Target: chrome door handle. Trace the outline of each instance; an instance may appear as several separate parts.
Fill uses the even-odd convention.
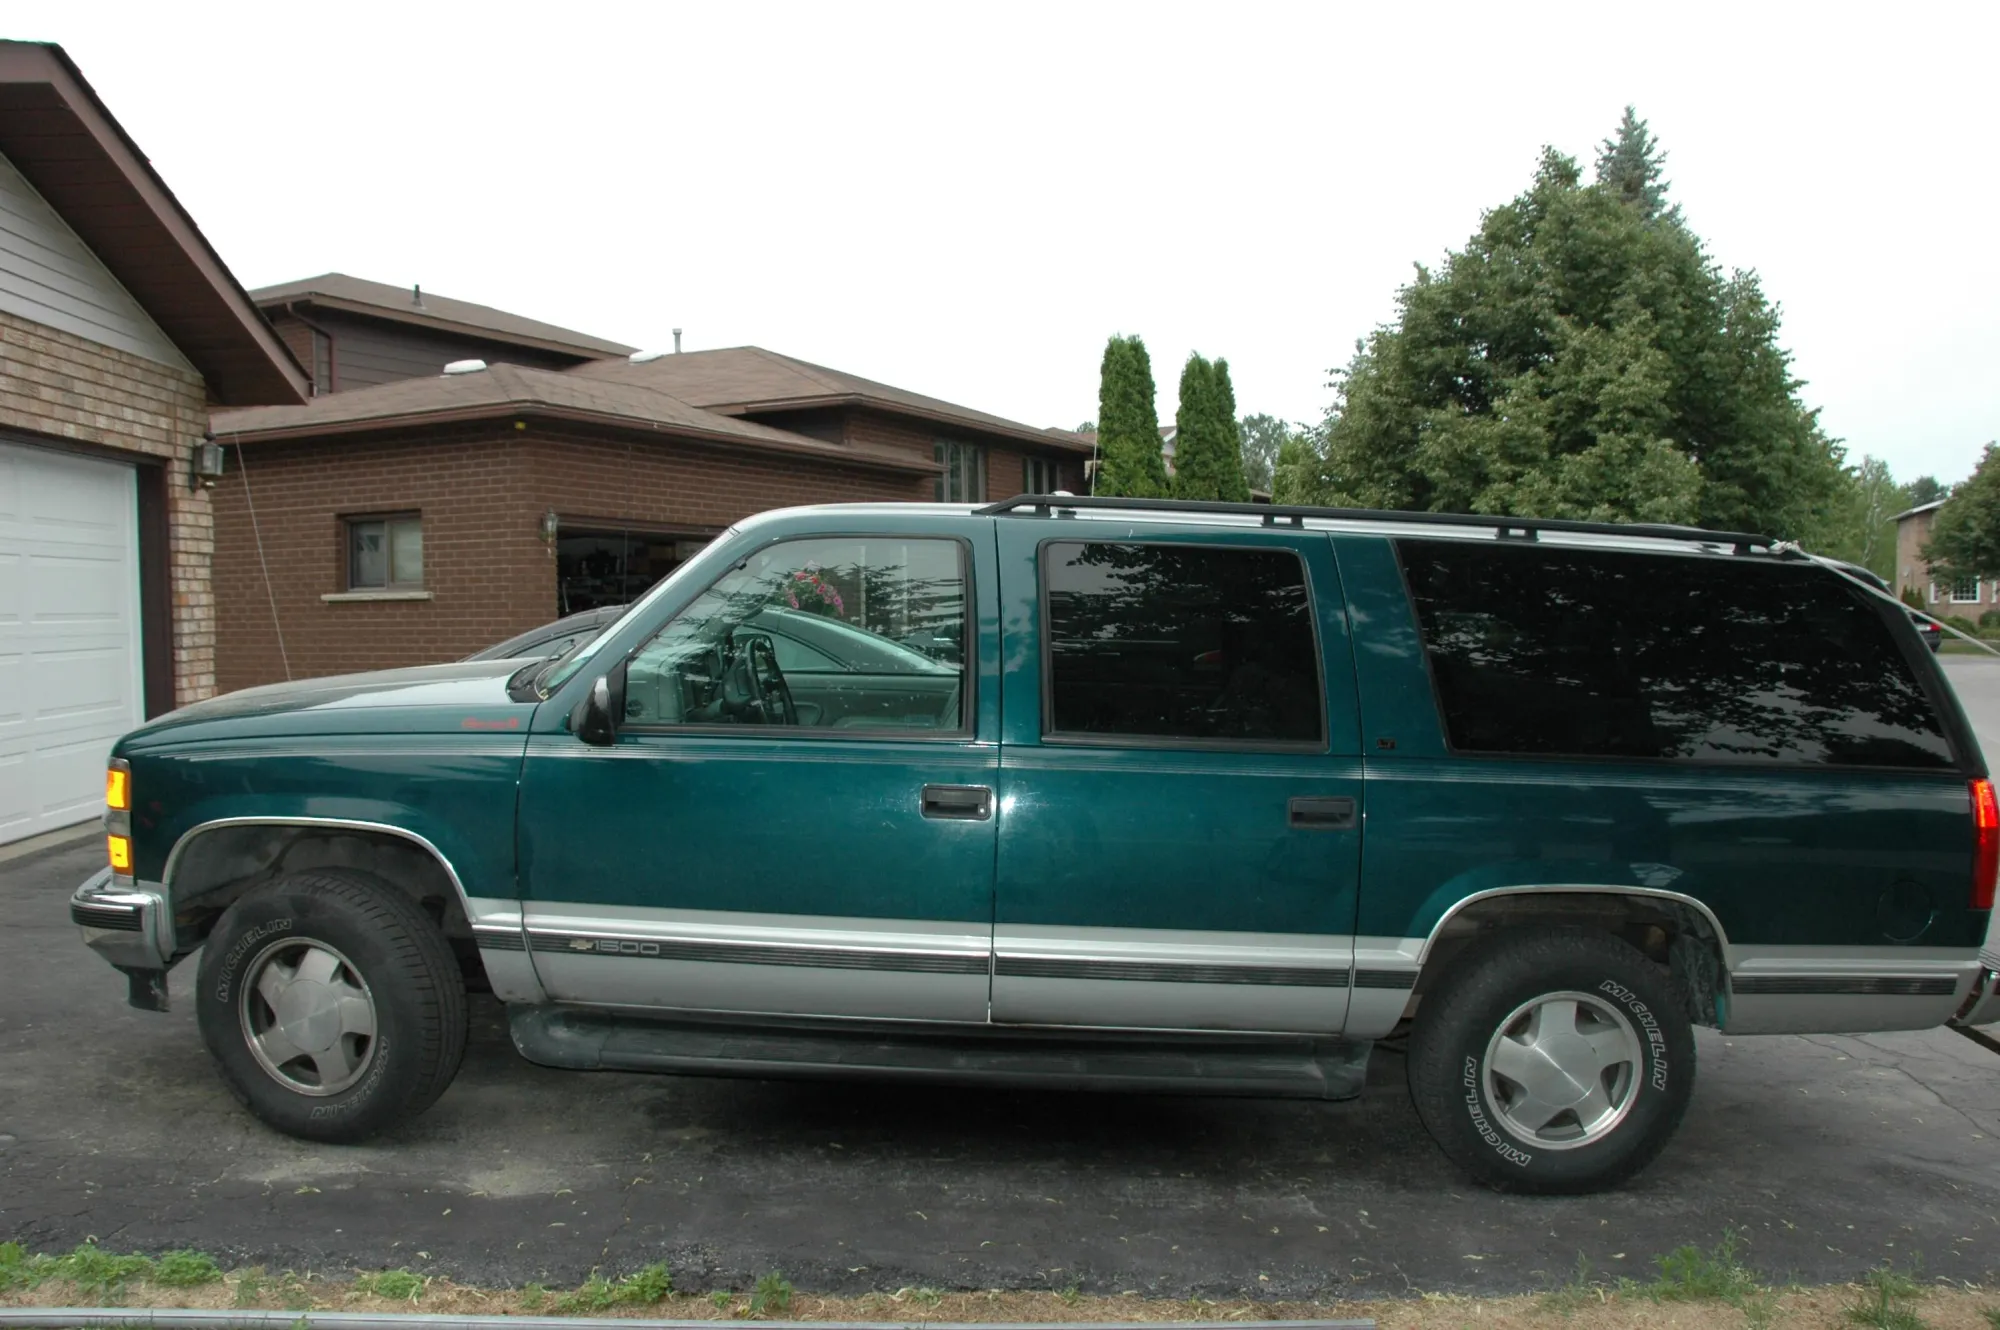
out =
[[[927,784],[921,788],[921,813],[926,818],[964,820],[988,820],[993,814],[993,790],[988,786]]]
[[[1351,797],[1293,797],[1288,804],[1288,823],[1293,828],[1316,830],[1352,829],[1356,822],[1356,801]]]

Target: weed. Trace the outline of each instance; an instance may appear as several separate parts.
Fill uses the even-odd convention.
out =
[[[1080,1280],[1073,1279],[1056,1293],[1058,1297],[1065,1305],[1075,1305],[1081,1300],[1081,1291]]]
[[[2000,1307],[1983,1309],[1982,1314],[1994,1330],[2000,1330]]]
[[[571,1314],[601,1311],[611,1306],[615,1300],[611,1284],[600,1273],[593,1271],[592,1275],[573,1292],[561,1295],[556,1301],[555,1311],[559,1314]]]
[[[1629,1286],[1627,1290],[1656,1301],[1683,1301],[1715,1299],[1739,1305],[1762,1289],[1756,1275],[1739,1261],[1736,1231],[1726,1229],[1720,1242],[1709,1252],[1689,1244],[1654,1260],[1661,1275],[1649,1284]]]
[[[263,1266],[254,1266],[243,1271],[237,1278],[234,1290],[234,1305],[240,1308],[252,1307],[261,1299],[266,1271]]]
[[[760,1277],[754,1287],[749,1307],[750,1316],[755,1317],[774,1315],[783,1316],[789,1312],[794,1292],[792,1284],[779,1272],[771,1271]]]
[[[523,1309],[529,1312],[535,1312],[540,1310],[547,1298],[547,1289],[539,1283],[531,1282],[521,1290],[520,1303]]]
[[[906,1287],[898,1292],[899,1297],[906,1296],[925,1308],[934,1308],[941,1303],[943,1294],[938,1290],[930,1287]]]
[[[370,1274],[364,1272],[356,1281],[356,1291],[392,1300],[415,1302],[421,1297],[426,1282],[424,1278],[404,1269],[398,1268]]]
[[[613,1301],[621,1304],[650,1305],[659,1303],[671,1293],[673,1286],[670,1272],[664,1263],[653,1263],[624,1278],[612,1287]]]
[[[21,1244],[14,1242],[0,1243],[0,1292],[27,1285],[29,1278],[30,1259]]]
[[[1591,1270],[1587,1257],[1579,1253],[1575,1271],[1568,1281],[1549,1290],[1539,1300],[1543,1310],[1553,1312],[1567,1318],[1592,1301],[1600,1299],[1601,1287],[1590,1280]]]
[[[733,1300],[733,1293],[728,1290],[717,1289],[711,1292],[709,1299],[712,1305],[719,1310],[727,1309]]]
[[[1866,1292],[1861,1302],[1845,1311],[1846,1317],[1854,1323],[1880,1330],[1927,1330],[1927,1324],[1910,1304],[1922,1291],[1914,1276],[1914,1268],[1908,1272],[1899,1270],[1892,1264],[1886,1264],[1866,1274],[1862,1283]]]
[[[205,1253],[191,1250],[168,1251],[158,1258],[151,1276],[153,1282],[167,1287],[186,1288],[197,1287],[222,1281],[222,1272],[212,1257]]]
[[[87,1241],[67,1255],[53,1259],[35,1258],[28,1261],[28,1281],[31,1287],[52,1279],[67,1282],[79,1291],[110,1297],[121,1295],[126,1285],[152,1273],[153,1262],[142,1256],[112,1254]]]

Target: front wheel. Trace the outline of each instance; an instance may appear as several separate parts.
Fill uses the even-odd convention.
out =
[[[444,936],[413,900],[389,883],[356,871],[321,869],[296,873],[245,894],[226,910],[204,946],[196,1004],[199,1028],[229,1088],[256,1116],[289,1135],[332,1143],[358,1140],[427,1108],[450,1084],[463,1056],[467,1027],[465,991],[460,969]]]
[[[1422,999],[1409,1044],[1408,1077],[1412,1099],[1427,1129],[1449,1157],[1494,1189],[1544,1193],[1583,1193],[1611,1187],[1638,1172],[1662,1150],[1677,1128],[1691,1097],[1695,1065],[1692,1027],[1670,978],[1635,949],[1608,935],[1571,927],[1503,932],[1470,945]]]

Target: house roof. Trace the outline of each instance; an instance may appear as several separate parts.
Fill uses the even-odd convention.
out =
[[[401,287],[335,273],[259,288],[249,294],[267,312],[291,303],[344,312],[589,359],[630,354],[633,347],[475,303],[420,291],[420,287]]]
[[[646,361],[602,360],[575,367],[570,374],[612,381],[647,384],[707,410],[730,415],[760,414],[848,405],[868,407],[997,437],[1088,453],[1092,445],[1076,435],[1031,426],[756,347],[739,347],[664,355]]]
[[[927,458],[880,446],[836,444],[700,409],[645,385],[588,379],[571,373],[498,363],[482,371],[403,380],[314,398],[302,405],[246,408],[212,414],[210,428],[220,443],[257,443],[351,435],[521,417],[638,431],[731,444],[756,451],[814,456],[877,469],[926,474],[937,469]]]
[[[1891,520],[1898,521],[1920,514],[1933,511],[1943,506],[1945,499],[1939,499],[1926,504],[1918,505],[1895,515]]]
[[[230,406],[303,401],[310,391],[308,378],[193,221],[59,45],[0,40],[0,152],[26,178],[201,373],[213,398]]]

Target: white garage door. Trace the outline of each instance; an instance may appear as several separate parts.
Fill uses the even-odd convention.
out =
[[[102,811],[104,763],[113,740],[143,719],[137,548],[136,478],[132,467],[0,442],[0,844],[88,820]]]

